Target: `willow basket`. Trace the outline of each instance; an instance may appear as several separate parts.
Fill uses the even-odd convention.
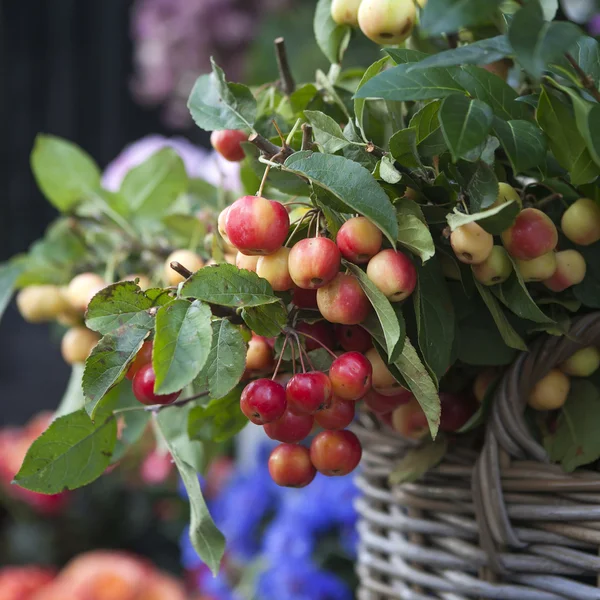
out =
[[[600,475],[594,466],[567,475],[559,466],[550,464],[545,450],[532,438],[524,420],[525,400],[534,384],[551,369],[582,347],[600,343],[600,312],[577,320],[568,336],[545,338],[519,357],[505,375],[497,391],[483,444],[477,451],[467,447],[467,441],[452,445],[442,463],[417,482],[389,488],[388,476],[411,443],[381,429],[366,417],[356,428],[364,447],[362,470],[356,481],[363,494],[357,502],[360,540],[357,570],[360,578],[359,600],[465,600],[470,599],[531,600],[600,600]]]

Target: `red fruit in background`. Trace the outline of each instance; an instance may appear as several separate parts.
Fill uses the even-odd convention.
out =
[[[331,406],[320,411],[315,416],[315,420],[318,425],[324,429],[329,430],[340,430],[344,429],[350,425],[354,419],[356,406],[355,402],[340,399],[334,396]]]
[[[316,474],[315,468],[311,462],[310,453],[308,449],[302,446],[294,444],[281,444],[272,451],[268,463],[269,472],[274,482],[278,485],[285,487],[303,488],[313,481]]]
[[[340,272],[331,282],[317,291],[317,302],[319,310],[325,319],[330,322],[348,325],[357,325],[366,319],[371,310],[371,305],[368,299],[356,278]]]
[[[287,443],[297,443],[302,441],[311,433],[314,423],[314,416],[307,414],[296,414],[287,409],[281,418],[273,422],[264,425],[264,429],[267,436],[274,440]]]
[[[370,361],[373,370],[372,377],[372,387],[380,394],[390,396],[396,396],[401,393],[404,389],[389,370],[388,367],[375,348],[370,348],[365,354],[366,358]]]
[[[317,470],[323,474],[329,476],[343,476],[348,474],[354,470],[359,464],[362,454],[362,448],[360,442],[354,433],[346,430],[341,431],[324,431],[320,433],[313,439],[310,449],[310,459]]]
[[[300,373],[292,377],[288,383],[286,390],[287,401],[290,409],[299,414],[312,414],[327,407],[331,404],[332,394],[332,388],[330,379],[325,373],[317,371]]]
[[[245,255],[268,255],[281,248],[287,237],[289,228],[289,216],[284,206],[276,201],[271,201],[265,198],[256,196],[244,196],[231,205],[227,211],[225,219],[225,230],[230,243]]]
[[[210,139],[212,147],[227,160],[231,162],[240,162],[246,157],[240,142],[247,141],[248,135],[242,131],[238,130],[222,130],[212,132]]]
[[[296,287],[293,292],[292,301],[297,307],[307,309],[318,309],[317,300],[317,290],[305,290],[301,288]]]
[[[286,409],[286,390],[282,385],[269,379],[259,379],[252,382],[245,387],[241,395],[240,402],[240,408],[247,418],[253,423],[259,425],[275,421],[283,415]]]
[[[170,454],[154,450],[147,455],[143,461],[140,470],[140,475],[143,482],[149,485],[158,485],[166,481],[173,470],[174,466],[172,458]]]
[[[429,429],[426,416],[419,404],[414,396],[409,402],[401,405],[394,410],[392,414],[392,428],[403,436],[412,439],[418,440],[423,438],[429,433]]]
[[[587,270],[587,265],[585,259],[580,253],[575,250],[565,250],[556,253],[556,257],[557,267],[552,277],[543,281],[544,285],[554,292],[561,292],[574,285],[581,283],[585,277]]]
[[[346,259],[357,264],[365,264],[380,251],[383,237],[381,231],[370,221],[363,217],[356,217],[350,219],[344,223],[337,234],[336,241],[342,255]]]
[[[341,256],[338,247],[332,240],[323,237],[302,239],[294,245],[290,253],[288,263],[290,275],[296,285],[304,289],[317,289],[329,283],[339,272],[341,264]]]
[[[235,473],[235,462],[229,457],[222,456],[211,461],[206,474],[205,483],[205,487],[206,497],[213,498],[217,496]]]
[[[251,339],[248,344],[246,359],[246,369],[252,371],[264,371],[269,370],[272,366],[274,361],[273,350],[266,338],[253,334]]]
[[[401,252],[389,249],[380,252],[369,261],[367,268],[367,275],[380,291],[387,297],[390,302],[399,302],[405,299],[414,291],[417,281],[417,277],[416,270],[413,264],[407,256]]]
[[[135,375],[132,382],[132,387],[133,393],[137,400],[143,404],[148,405],[154,405],[156,404],[165,405],[173,403],[180,396],[181,391],[176,392],[164,395],[159,395],[154,392],[156,377],[152,364],[146,364],[139,369]]]
[[[141,367],[152,362],[152,355],[153,341],[145,341],[139,351],[134,360],[131,364],[126,374],[126,379],[132,380],[134,376]]]
[[[462,395],[446,393],[440,393],[441,411],[440,430],[447,432],[455,432],[461,428],[471,417],[476,412],[478,405],[473,397]]]
[[[38,590],[41,590],[50,584],[55,578],[55,572],[49,569],[33,566],[9,566],[0,568],[0,600],[30,600]]]
[[[411,401],[414,397],[410,391],[406,390],[400,390],[396,395],[388,396],[380,394],[374,390],[370,390],[364,397],[364,401],[367,407],[373,412],[377,414],[384,414],[389,413],[398,407]]]
[[[363,354],[356,352],[349,352],[342,355],[332,362],[330,369],[329,376],[331,382],[333,393],[341,399],[357,401],[364,396],[371,387],[373,370],[370,362]]]
[[[502,233],[502,241],[509,254],[515,258],[522,260],[532,260],[554,250],[558,242],[558,232],[552,220],[543,212],[534,208],[526,208],[518,214],[513,225]]]
[[[371,348],[373,344],[371,335],[359,325],[336,325],[335,331],[338,342],[345,351],[350,351],[365,352]]]
[[[311,337],[301,336],[304,339],[306,350],[310,351],[318,349],[324,346],[329,349],[332,349],[335,343],[334,331],[332,325],[325,321],[318,321],[314,323],[300,322],[296,325],[296,330],[301,333],[305,333],[319,341],[322,345],[310,338]]]

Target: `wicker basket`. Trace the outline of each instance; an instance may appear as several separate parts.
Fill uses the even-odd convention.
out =
[[[585,468],[568,475],[558,466],[549,464],[546,452],[530,435],[523,416],[526,398],[535,382],[581,347],[600,343],[600,312],[577,320],[568,336],[543,339],[522,355],[507,372],[498,389],[481,452],[458,446],[452,447],[442,463],[417,482],[389,488],[388,477],[398,459],[411,443],[381,429],[366,418],[358,427],[364,448],[363,465],[356,482],[363,493],[358,502],[360,543],[357,569],[361,582],[358,598],[362,600],[459,600],[491,598],[505,600],[600,600],[600,473]]]

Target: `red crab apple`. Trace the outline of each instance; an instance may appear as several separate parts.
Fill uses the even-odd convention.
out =
[[[552,277],[543,281],[544,285],[555,292],[560,292],[574,285],[581,283],[585,277],[587,268],[585,259],[580,253],[574,250],[565,250],[556,253],[557,267]]]
[[[409,37],[414,27],[416,19],[416,10],[414,0],[363,0],[358,10],[358,22],[361,30],[368,38],[380,45],[393,45],[400,44]]]
[[[392,425],[393,429],[403,436],[412,439],[422,439],[429,433],[429,429],[426,417],[416,398],[412,397],[410,401],[396,408],[392,414]]]
[[[286,395],[288,404],[291,410],[298,414],[313,414],[320,410],[327,407],[331,404],[332,394],[332,387],[330,379],[325,373],[318,371],[312,371],[310,372],[297,374],[291,378],[286,387]]]
[[[414,291],[417,280],[416,270],[413,264],[407,256],[401,252],[387,249],[380,252],[369,261],[367,268],[367,276],[384,295],[392,302],[399,302],[405,300]]]
[[[576,244],[587,246],[595,243],[600,240],[600,205],[589,198],[580,198],[569,207],[563,215],[561,222],[561,227],[564,234],[569,240]]]
[[[333,348],[335,341],[333,326],[329,323],[325,321],[318,321],[314,323],[300,322],[296,325],[296,330],[302,334],[307,334],[307,336],[302,336],[305,341],[305,347],[308,352],[324,347],[329,349]]]
[[[175,392],[170,394],[162,395],[156,394],[154,391],[156,376],[155,372],[151,364],[146,364],[139,369],[133,378],[132,385],[132,391],[137,400],[143,404],[148,405],[153,405],[157,404],[164,405],[173,403],[180,396],[181,391]]]
[[[150,340],[146,340],[142,345],[135,358],[131,364],[126,374],[127,379],[132,380],[134,376],[141,367],[152,362],[152,358],[153,342]]]
[[[266,338],[253,334],[248,344],[246,359],[246,369],[250,371],[266,371],[272,367],[273,363],[273,350]]]
[[[356,278],[340,272],[331,282],[317,291],[317,305],[324,318],[330,322],[348,325],[357,325],[366,319],[372,309],[369,301]]]
[[[237,252],[236,259],[235,263],[238,269],[245,269],[253,272],[257,272],[257,266],[258,260],[262,257],[258,256],[247,256],[240,252]]]
[[[380,251],[382,243],[382,232],[370,221],[363,217],[356,217],[350,219],[344,223],[337,234],[336,241],[338,247],[343,257],[352,262],[358,264],[365,264]]]
[[[533,208],[526,208],[518,214],[512,226],[502,233],[502,241],[510,255],[519,260],[532,260],[554,250],[558,241],[558,233],[556,227],[550,218],[540,210]]]
[[[347,430],[337,431],[327,431],[320,432],[313,440],[310,449],[310,456],[312,463],[318,471],[327,476],[343,476],[348,474],[354,470],[359,464],[362,454],[362,448],[360,442],[355,434]]]
[[[463,395],[446,393],[440,393],[441,411],[440,430],[447,432],[456,432],[470,419],[477,409],[477,404],[473,398],[467,395]]]
[[[293,304],[300,308],[309,309],[318,309],[317,300],[317,290],[315,289],[306,290],[298,287],[295,287],[293,292],[292,299]]]
[[[494,246],[490,254],[486,260],[479,264],[472,265],[473,274],[478,281],[486,286],[492,286],[503,282],[507,280],[513,271],[513,265],[505,249],[501,246]]]
[[[287,406],[285,389],[281,384],[269,379],[258,379],[248,384],[242,392],[240,400],[240,407],[245,416],[253,423],[259,425],[275,421],[283,416]]]
[[[386,414],[391,412],[398,407],[411,401],[414,397],[410,391],[403,389],[399,390],[395,395],[391,396],[382,395],[372,389],[365,395],[364,400],[366,406],[373,412],[377,414]]]
[[[211,144],[216,151],[228,161],[233,162],[241,162],[245,157],[245,153],[240,143],[248,139],[247,134],[239,130],[223,130],[219,131],[213,131],[210,138]]]
[[[315,420],[318,425],[324,429],[329,430],[340,430],[349,426],[354,420],[356,403],[352,401],[343,400],[334,396],[331,406],[320,411],[315,416]]]
[[[305,439],[312,431],[315,419],[313,415],[305,414],[294,414],[291,410],[287,409],[279,419],[270,423],[264,424],[264,431],[271,439],[286,443],[298,443]]]
[[[556,251],[551,251],[537,258],[530,260],[515,260],[516,267],[522,278],[526,282],[536,282],[543,281],[550,278],[556,272],[557,266]]]
[[[281,248],[288,234],[289,226],[289,217],[285,208],[281,203],[257,196],[244,196],[231,205],[227,211],[225,219],[225,231],[231,244],[244,254],[251,255],[268,255]]]
[[[352,351],[365,352],[372,347],[372,339],[370,334],[363,328],[357,325],[337,325],[335,328],[336,337],[341,347],[346,351]]]
[[[279,486],[301,488],[307,486],[314,478],[316,474],[316,470],[311,461],[310,453],[308,449],[302,446],[294,444],[281,444],[274,449],[271,454],[268,463],[269,472],[274,482]]]
[[[529,394],[528,401],[529,406],[536,410],[541,411],[555,410],[561,408],[565,403],[570,390],[570,378],[558,369],[552,369],[548,374],[538,381]]]
[[[360,399],[368,392],[371,387],[371,383],[373,370],[370,361],[362,354],[358,352],[349,352],[343,354],[332,362],[329,372],[333,393],[341,399],[356,401]]]
[[[340,252],[336,244],[330,239],[323,237],[309,238],[301,240],[294,245],[290,253],[288,264],[291,277],[297,286],[304,289],[318,289],[333,280],[340,270],[341,258]]]
[[[600,351],[595,346],[589,346],[576,352],[568,359],[560,365],[560,370],[566,374],[571,376],[584,377],[590,377],[600,366]]]
[[[362,0],[333,0],[331,7],[331,14],[333,21],[340,25],[349,25],[354,27],[358,26],[358,10]]]
[[[365,353],[365,357],[368,359],[372,366],[372,385],[375,390],[382,395],[395,396],[399,394],[403,389],[394,377],[381,357],[375,348],[371,348]]]
[[[479,264],[485,261],[492,251],[494,245],[493,240],[493,236],[487,232],[476,222],[470,222],[455,229],[451,234],[450,239],[451,245],[458,260],[467,264]]]
[[[295,286],[290,274],[288,264],[290,249],[286,247],[281,247],[273,253],[269,255],[259,257],[256,268],[256,273],[269,282],[274,291],[283,292],[291,289]]]

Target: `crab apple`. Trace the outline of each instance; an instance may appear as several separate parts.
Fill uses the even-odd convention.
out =
[[[567,375],[581,377],[590,377],[600,366],[600,351],[595,347],[591,346],[582,349],[576,352],[568,359],[559,366],[560,370]]]
[[[306,350],[309,352],[324,347],[328,349],[332,349],[335,343],[334,331],[332,325],[325,321],[318,321],[314,323],[300,322],[296,325],[297,332],[308,335],[304,337]],[[315,338],[314,340],[310,338]]]
[[[213,131],[210,137],[210,141],[212,146],[222,157],[231,162],[240,162],[246,157],[241,143],[248,140],[248,135],[242,131],[238,130],[222,130],[220,131]]]
[[[482,263],[472,265],[473,274],[480,283],[486,286],[490,286],[501,283],[507,280],[513,271],[513,267],[512,262],[504,248],[500,246],[494,246],[488,258]]]
[[[327,407],[331,404],[332,396],[332,387],[330,379],[325,373],[317,371],[313,371],[305,373],[300,373],[293,376],[288,383],[286,389],[286,396],[288,404],[291,410],[298,414],[313,414],[320,410]]]
[[[418,440],[423,438],[429,433],[429,429],[426,416],[417,400],[413,397],[406,403],[401,405],[394,410],[392,414],[392,428],[401,435],[407,438]]]
[[[335,328],[336,337],[341,347],[346,351],[350,351],[365,352],[373,346],[371,335],[363,328],[357,325],[337,325]]]
[[[375,348],[371,348],[364,354],[371,364],[372,368],[372,385],[375,390],[381,394],[391,396],[397,395],[403,389],[391,373]]]
[[[563,215],[561,222],[561,227],[564,234],[569,240],[576,244],[587,246],[595,243],[600,240],[600,205],[589,198],[580,198],[569,207]]]
[[[476,400],[481,403],[484,399],[490,387],[498,377],[498,371],[493,368],[488,368],[480,372],[475,379],[473,383],[473,394]]]
[[[257,196],[244,196],[231,205],[227,211],[225,219],[225,231],[231,244],[244,254],[251,255],[268,255],[281,248],[287,237],[290,223],[288,214],[285,208],[281,203]]]
[[[543,212],[534,208],[526,208],[518,214],[512,226],[503,232],[501,236],[504,245],[510,255],[519,260],[531,260],[539,257],[555,249],[558,241],[558,232],[552,220]]]
[[[305,447],[295,444],[289,444],[285,443],[276,447],[271,454],[268,463],[268,467],[271,477],[276,484],[283,487],[303,488],[312,482],[316,474],[316,470],[311,461],[310,451]]]
[[[295,286],[292,297],[292,303],[300,308],[309,309],[318,309],[317,300],[317,289],[306,290]]]
[[[506,81],[508,77],[512,64],[511,60],[506,59],[495,61],[482,66],[482,68],[499,77]]]
[[[475,222],[470,222],[455,229],[451,234],[450,239],[451,245],[455,254],[459,261],[468,264],[479,264],[485,261],[492,251],[494,245],[493,240],[493,236]]]
[[[557,266],[556,252],[554,250],[534,259],[525,261],[516,259],[515,263],[518,271],[525,282],[536,282],[543,281],[550,278],[556,272]]]
[[[151,363],[152,359],[153,342],[150,340],[146,340],[142,345],[135,358],[131,364],[126,374],[126,379],[132,380],[135,375],[140,368],[145,365]]]
[[[268,437],[274,440],[286,443],[297,443],[303,441],[312,431],[315,419],[314,415],[304,414],[297,414],[287,409],[281,417],[275,421],[264,424],[264,430]]]
[[[358,27],[358,11],[362,0],[333,0],[331,7],[331,15],[334,22],[340,25],[348,25],[354,27]]]
[[[21,290],[18,294],[16,300],[18,309],[22,317],[27,321],[33,323],[37,323],[49,321],[68,311],[70,307],[68,302],[59,287],[52,285],[32,285]]]
[[[358,10],[358,21],[361,31],[370,39],[379,45],[398,45],[408,38],[412,31],[416,20],[416,11],[414,0],[363,0]]]
[[[541,411],[555,410],[561,408],[566,402],[570,389],[570,380],[568,376],[558,369],[552,369],[548,374],[538,381],[531,391],[528,398],[528,403],[531,408]]]
[[[177,262],[193,273],[199,270],[204,266],[204,262],[199,255],[192,251],[184,249],[180,249],[171,253],[166,260],[164,266],[164,278],[168,286],[175,286],[184,281],[185,281],[185,278],[170,267],[172,262]]]
[[[367,268],[367,276],[383,294],[387,297],[390,302],[399,302],[405,300],[414,290],[417,280],[416,270],[413,264],[407,256],[401,252],[390,249],[387,249],[380,252],[369,261]]]
[[[585,277],[587,268],[585,259],[580,253],[574,250],[565,250],[556,253],[557,267],[552,277],[543,281],[544,285],[554,292],[561,292],[574,285],[581,283]]]
[[[156,376],[155,372],[151,363],[148,363],[140,368],[134,376],[132,383],[132,391],[137,400],[143,404],[148,405],[154,405],[156,404],[165,405],[173,403],[180,395],[182,391],[162,395],[156,394],[154,391]]]
[[[499,191],[496,199],[493,204],[489,208],[496,207],[509,202],[513,201],[517,202],[522,207],[522,201],[520,196],[516,189],[507,183],[501,182],[499,184]]]
[[[381,250],[382,242],[383,238],[382,233],[371,221],[363,217],[356,217],[350,219],[344,223],[337,234],[336,241],[338,247],[343,257],[352,262],[358,264],[365,264]]]
[[[341,260],[340,252],[336,244],[328,238],[320,237],[316,238],[309,238],[301,240],[294,245],[289,256],[289,271],[292,279],[297,286],[304,289],[317,289],[332,281],[340,270]]]
[[[102,277],[96,273],[86,272],[78,275],[73,278],[66,289],[65,296],[70,305],[76,310],[84,313],[89,303],[95,294],[105,287],[106,283]]]
[[[373,371],[370,361],[362,354],[358,352],[348,352],[335,359],[331,365],[329,372],[333,394],[341,399],[356,401],[362,398],[370,390]]]
[[[249,342],[246,357],[246,369],[250,371],[266,371],[272,367],[274,359],[273,350],[266,338],[253,334]]]
[[[371,310],[371,305],[368,299],[356,278],[347,274],[339,273],[331,282],[317,291],[317,305],[324,318],[329,322],[347,325],[357,325],[366,319]]]
[[[69,364],[84,363],[99,340],[100,338],[99,334],[90,330],[83,326],[79,327],[71,327],[64,335],[61,342],[61,351],[64,361]]]
[[[410,391],[403,389],[399,390],[395,395],[391,396],[382,395],[372,389],[365,395],[364,400],[365,404],[370,410],[376,414],[385,414],[390,413],[397,407],[407,403],[414,397]]]
[[[356,406],[355,402],[337,398],[334,396],[331,406],[318,412],[314,417],[317,424],[324,429],[329,430],[339,430],[344,429],[350,425],[354,419]]]
[[[319,472],[327,476],[345,476],[354,470],[359,464],[362,454],[362,448],[359,440],[355,434],[346,430],[340,431],[324,431],[320,433],[313,439],[310,449],[310,458],[312,463]]]
[[[446,432],[456,432],[470,419],[477,409],[477,404],[473,398],[467,395],[463,395],[446,393],[441,393],[440,396],[441,407],[440,430]]]
[[[217,228],[220,235],[223,240],[226,244],[231,245],[231,243],[227,235],[226,228],[226,221],[228,212],[230,208],[229,206],[220,212],[217,221]]]
[[[258,260],[262,257],[258,256],[247,256],[240,252],[237,252],[236,259],[235,263],[238,269],[245,269],[249,271],[256,272],[257,270],[257,266]]]
[[[286,247],[281,247],[272,254],[265,256],[260,256],[257,262],[256,269],[257,274],[269,282],[274,291],[284,292],[294,288],[294,283],[290,275],[288,264],[290,249]]]
[[[261,425],[275,421],[282,417],[286,409],[287,404],[286,399],[286,390],[281,384],[269,379],[258,379],[248,384],[242,392],[240,400],[240,407],[242,411],[251,422],[258,425]]]

